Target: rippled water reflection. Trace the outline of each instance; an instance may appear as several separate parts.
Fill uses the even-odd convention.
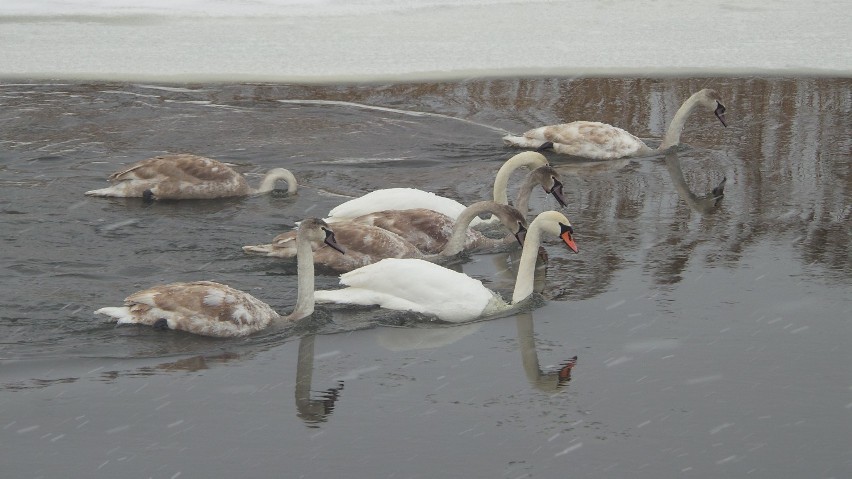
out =
[[[282,452],[295,472],[319,478],[346,475],[427,477],[436,460],[460,477],[562,477],[566,466],[584,476],[669,477],[693,472],[702,477],[847,476],[852,468],[848,447],[849,327],[852,95],[848,79],[503,79],[431,84],[313,86],[285,85],[0,84],[0,221],[2,225],[0,339],[2,438],[15,457],[9,471],[49,477],[113,477],[119,471],[151,475],[150,454],[168,475],[239,474],[238,462],[255,476],[277,471]],[[690,117],[676,152],[643,160],[594,163],[549,156],[562,175],[581,254],[571,255],[554,243],[546,245],[550,260],[540,298],[529,310],[506,318],[449,328],[370,310],[323,309],[310,321],[240,340],[225,341],[104,324],[90,313],[152,283],[199,279],[227,282],[287,311],[295,301],[294,268],[273,259],[245,256],[239,246],[264,242],[306,216],[319,216],[346,199],[382,187],[415,186],[469,203],[489,196],[494,172],[514,151],[501,146],[501,132],[578,119],[605,120],[656,144],[681,101],[702,87],[715,87],[724,97],[730,126],[724,129],[711,114]],[[255,183],[268,168],[285,165],[304,183],[298,195],[144,205],[141,201],[87,198],[81,192],[103,186],[107,175],[124,164],[165,152],[193,152],[232,162]],[[463,269],[501,292],[512,291],[515,254],[476,256]],[[234,446],[228,433],[239,433],[241,446],[225,462],[207,461],[221,448]],[[560,382],[560,366],[577,354],[572,380]],[[532,200],[536,210],[557,208],[541,194]],[[725,178],[724,199],[706,196]],[[335,277],[320,276],[319,288],[335,287]],[[36,403],[51,404],[56,417],[47,417]]]

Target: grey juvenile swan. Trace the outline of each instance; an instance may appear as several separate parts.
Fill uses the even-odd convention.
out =
[[[137,292],[126,298],[123,306],[100,308],[94,313],[104,315],[120,324],[140,324],[153,326],[159,329],[181,330],[201,335],[219,337],[234,337],[243,336],[262,330],[274,322],[294,321],[310,315],[314,312],[314,266],[311,243],[319,240],[340,253],[345,251],[337,243],[333,232],[323,220],[312,218],[301,221],[296,241],[298,253],[298,280],[296,305],[292,313],[282,317],[268,305],[249,294],[220,283],[202,281],[161,285]]]
[[[275,168],[268,172],[257,189],[251,188],[243,176],[225,164],[216,160],[192,154],[175,154],[153,157],[136,163],[125,169],[112,174],[108,179],[113,185],[106,188],[88,191],[84,194],[91,196],[110,197],[141,197],[149,201],[156,199],[208,199],[249,195],[266,193],[274,189],[276,181],[283,180],[287,182],[289,194],[297,191],[297,183],[293,174],[284,168]]]
[[[569,123],[539,127],[526,132],[521,136],[508,135],[503,137],[504,143],[509,146],[525,148],[534,148],[539,150],[552,149],[557,153],[586,158],[602,160],[647,156],[664,151],[678,144],[686,120],[696,107],[701,107],[712,111],[722,124],[727,127],[724,114],[726,110],[718,93],[711,89],[702,89],[688,98],[677,111],[659,147],[655,149],[649,147],[642,140],[620,128],[604,123],[588,121],[577,121]]]

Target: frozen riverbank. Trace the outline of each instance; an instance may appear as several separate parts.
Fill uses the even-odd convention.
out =
[[[736,74],[852,76],[852,52],[848,47],[852,23],[844,2],[834,0],[807,3],[779,0],[744,5],[721,1],[690,5],[673,2],[543,2],[464,1],[451,5],[432,0],[397,2],[363,0],[349,3],[285,0],[248,2],[237,8],[228,2],[151,2],[139,5],[81,0],[29,3],[12,0],[0,8],[0,79],[91,79],[165,81],[245,81],[324,82],[452,78],[523,75],[583,76],[596,75],[732,75]]]

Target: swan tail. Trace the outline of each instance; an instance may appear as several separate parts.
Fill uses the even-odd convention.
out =
[[[516,147],[523,148],[532,148],[537,149],[541,147],[545,142],[539,139],[534,139],[523,136],[507,135],[503,137],[503,141],[506,146]]]
[[[87,196],[104,197],[121,197],[126,196],[114,188],[116,187],[108,187],[106,188],[86,191],[84,194]]]
[[[267,256],[274,256],[275,254],[274,248],[272,244],[262,244],[260,245],[248,245],[242,247],[243,251],[250,254],[262,255]]]
[[[130,308],[126,306],[120,307],[103,307],[93,312],[98,315],[106,316],[109,321],[115,322],[118,324],[128,324],[139,323],[138,318],[130,312]]]

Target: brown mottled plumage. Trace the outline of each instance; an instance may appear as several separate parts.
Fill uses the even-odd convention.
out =
[[[108,180],[114,184],[110,187],[86,192],[88,196],[143,197],[149,192],[153,199],[207,199],[248,195],[268,192],[272,190],[277,180],[284,179],[288,184],[288,191],[292,193],[297,190],[296,180],[290,172],[280,167],[269,171],[258,189],[251,188],[243,176],[225,164],[216,160],[191,154],[175,154],[154,157],[144,160],[109,176]]]
[[[520,136],[508,135],[503,137],[504,143],[509,146],[542,149],[551,148],[557,153],[579,157],[604,160],[631,157],[647,156],[658,153],[678,144],[686,119],[696,107],[700,106],[712,110],[723,125],[727,126],[724,114],[725,110],[718,93],[711,89],[703,89],[689,97],[678,110],[672,120],[660,146],[655,149],[649,147],[642,140],[622,129],[611,125],[598,122],[580,121],[540,127],[529,130]]]
[[[310,315],[314,310],[314,266],[310,242],[322,241],[340,254],[344,250],[337,244],[334,234],[323,220],[312,218],[303,221],[297,233],[298,284],[296,305],[290,315],[282,317],[268,305],[249,294],[223,284],[207,281],[185,282],[155,286],[132,294],[125,299],[124,306],[102,308],[94,312],[106,316],[120,324],[140,324],[185,331],[205,336],[228,337],[244,336],[263,329],[276,321],[294,321]]]

